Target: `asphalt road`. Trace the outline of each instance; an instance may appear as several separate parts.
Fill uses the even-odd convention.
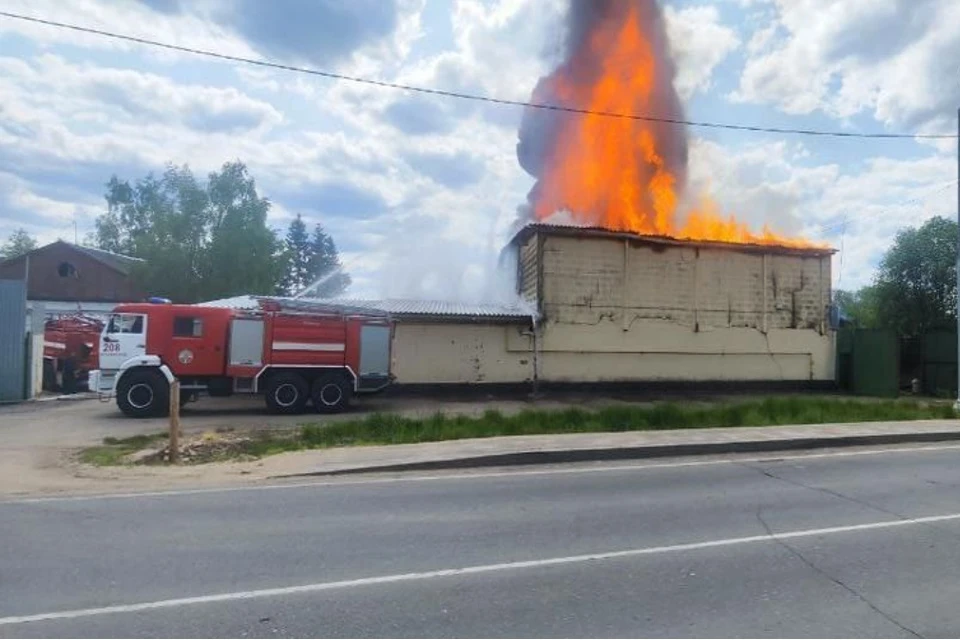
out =
[[[337,480],[281,487],[0,503],[0,637],[387,636],[404,637],[649,636],[876,637],[957,636],[960,630],[960,447],[955,445],[919,451],[848,451],[765,460],[734,459],[399,477]]]

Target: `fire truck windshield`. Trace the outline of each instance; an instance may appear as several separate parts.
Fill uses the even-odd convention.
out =
[[[109,333],[128,333],[137,334],[142,333],[143,321],[143,316],[139,315],[126,315],[117,314],[111,315],[107,331]]]

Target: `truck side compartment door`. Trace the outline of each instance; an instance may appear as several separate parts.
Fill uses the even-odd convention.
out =
[[[226,323],[221,317],[198,313],[185,312],[174,316],[172,324],[172,334],[169,339],[168,364],[177,376],[208,376],[223,375],[226,361],[225,345]]]

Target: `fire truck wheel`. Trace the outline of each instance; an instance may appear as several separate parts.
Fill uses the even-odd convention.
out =
[[[314,381],[311,390],[311,398],[316,411],[324,413],[337,413],[346,409],[349,403],[350,395],[350,388],[346,381],[340,376],[321,376]]]
[[[268,408],[275,413],[288,414],[302,413],[307,403],[309,388],[303,377],[295,373],[280,373],[271,377],[267,383],[265,391],[265,398]]]
[[[117,404],[123,413],[130,417],[141,418],[165,415],[169,408],[169,386],[166,380],[160,372],[147,369],[131,371],[123,375],[118,384],[117,391]]]

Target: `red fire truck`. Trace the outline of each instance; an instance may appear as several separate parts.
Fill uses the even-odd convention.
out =
[[[300,413],[311,403],[320,412],[338,412],[346,408],[354,394],[380,390],[390,383],[390,352],[392,325],[386,314],[340,306],[278,298],[258,298],[259,308],[253,311],[195,305],[171,304],[167,301],[118,305],[103,330],[100,341],[100,370],[90,373],[91,388],[105,396],[114,396],[121,411],[132,418],[164,415],[169,409],[170,382],[180,380],[181,404],[204,393],[213,397],[244,393],[263,393],[268,409],[280,413]]]
[[[50,391],[61,390],[68,393],[78,390],[87,384],[87,378],[90,371],[98,369],[99,341],[103,326],[103,322],[96,318],[79,314],[71,314],[51,318],[46,321],[44,335],[44,357],[43,388]]]

